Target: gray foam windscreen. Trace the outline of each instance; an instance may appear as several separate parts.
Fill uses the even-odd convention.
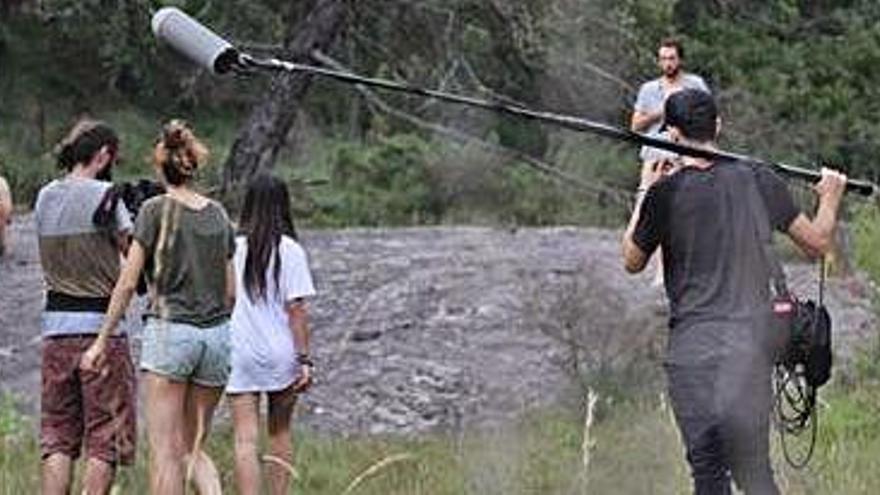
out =
[[[186,56],[194,62],[218,75],[231,69],[231,64],[237,57],[237,52],[231,44],[177,8],[173,7],[165,7],[156,12],[152,19],[152,28],[155,36]]]

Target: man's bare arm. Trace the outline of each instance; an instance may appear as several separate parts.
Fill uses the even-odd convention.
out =
[[[637,196],[633,211],[622,241],[622,254],[625,270],[630,273],[638,273],[642,271],[647,264],[649,257],[633,240],[633,235],[638,222],[642,203],[644,196],[644,191],[640,190]]]
[[[630,127],[633,132],[644,132],[652,125],[662,119],[663,115],[663,111],[653,112],[649,112],[635,111],[631,118],[631,123]]]
[[[812,220],[803,214],[798,215],[788,228],[787,232],[790,238],[810,257],[819,257],[829,252],[832,247],[836,221],[846,182],[846,176],[833,170],[823,168],[821,180],[814,188],[819,196],[819,206],[816,214]]]

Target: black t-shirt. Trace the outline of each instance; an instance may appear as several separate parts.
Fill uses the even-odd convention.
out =
[[[799,214],[785,183],[773,172],[765,167],[754,168],[746,164],[733,161],[721,161],[706,169],[688,167],[660,180],[648,190],[640,211],[640,217],[633,236],[634,243],[647,254],[651,254],[658,246],[662,247],[667,295],[670,303],[670,327],[674,330],[702,322],[743,324],[753,322],[756,314],[766,310],[769,298],[769,270],[756,218],[766,217],[770,227],[784,233]],[[764,201],[749,201],[759,196]]]

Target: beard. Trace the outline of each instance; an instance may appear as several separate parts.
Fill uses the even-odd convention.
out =
[[[663,70],[664,74],[667,78],[672,79],[676,78],[680,73],[681,72],[681,68],[680,66],[677,66],[666,69]]]
[[[112,182],[112,168],[113,168],[112,164],[107,164],[101,171],[96,174],[95,178],[100,181]]]

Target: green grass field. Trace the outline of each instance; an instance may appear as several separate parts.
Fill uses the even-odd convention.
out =
[[[689,493],[688,472],[671,414],[661,399],[616,405],[599,399],[600,417],[589,432],[593,445],[586,470],[583,466],[583,419],[564,411],[543,411],[530,414],[509,427],[454,436],[427,436],[418,438],[317,436],[300,430],[296,437],[297,480],[290,493],[343,495],[355,479],[372,469],[349,493],[366,495],[551,494],[679,494]],[[785,494],[872,494],[880,492],[880,384],[870,377],[845,385],[837,382],[824,392],[819,441],[814,459],[805,470],[797,471],[783,464],[776,436],[773,440],[777,479]],[[12,401],[7,396],[0,411],[0,494],[38,493],[39,489],[39,458],[33,423],[16,413]],[[219,467],[227,493],[234,493],[232,434],[229,425],[218,425],[207,448]],[[143,439],[137,465],[120,472],[117,493],[147,493],[146,453]]]

